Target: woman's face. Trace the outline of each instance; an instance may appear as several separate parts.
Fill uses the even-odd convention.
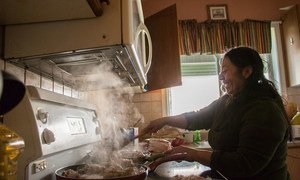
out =
[[[221,69],[221,73],[219,74],[219,78],[221,81],[225,89],[228,94],[234,95],[240,91],[243,87],[246,81],[246,77],[244,77],[241,69],[240,69],[232,63],[231,62],[228,57],[225,57],[222,63]]]

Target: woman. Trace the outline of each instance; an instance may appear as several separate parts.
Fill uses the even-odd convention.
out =
[[[173,154],[181,152],[186,154],[185,160],[192,161],[197,161],[218,171],[229,179],[290,179],[286,163],[287,147],[287,143],[290,133],[289,134],[290,125],[280,96],[277,92],[272,82],[266,79],[263,73],[263,62],[258,53],[253,49],[246,47],[238,47],[231,50],[225,54],[219,77],[225,90],[225,94],[208,106],[196,112],[190,112],[175,116],[165,117],[153,121],[140,133],[152,133],[167,125],[190,130],[203,129],[210,129],[208,137],[208,141],[213,151],[197,150],[182,146],[174,148],[169,154]]]

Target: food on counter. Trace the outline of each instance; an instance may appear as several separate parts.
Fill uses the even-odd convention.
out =
[[[180,138],[174,138],[176,139],[172,140],[171,145],[174,147],[179,146],[185,144],[186,144],[185,140]]]
[[[96,164],[86,164],[82,166],[78,166],[77,170],[69,169],[67,170],[62,173],[63,176],[69,178],[79,178],[83,179],[102,178],[111,178],[127,176],[132,176],[137,175],[142,173],[146,170],[145,169],[141,167],[132,166],[126,167],[122,167],[118,165],[113,165],[111,164],[107,166],[103,166]]]
[[[157,160],[157,159],[165,156],[165,153],[155,153],[153,154],[147,158],[146,159],[146,160],[151,162]]]
[[[158,139],[150,138],[152,139],[148,139],[148,151],[152,153],[158,153],[165,152],[172,149],[172,146],[170,141],[163,139]]]
[[[158,132],[151,135],[152,138],[182,138],[182,132],[177,128],[172,127],[168,126],[163,127],[162,129],[158,130]]]

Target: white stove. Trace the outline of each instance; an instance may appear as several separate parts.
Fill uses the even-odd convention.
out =
[[[80,163],[89,158],[95,144],[101,140],[101,129],[94,106],[83,101],[31,86],[26,86],[27,91],[25,97],[18,106],[4,116],[4,124],[17,133],[25,140],[25,148],[18,160],[17,180],[48,180],[56,179],[54,172],[59,168]]]

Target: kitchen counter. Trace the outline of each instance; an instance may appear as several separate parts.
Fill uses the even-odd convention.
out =
[[[288,148],[300,148],[300,140],[295,140],[291,142],[288,142]]]

